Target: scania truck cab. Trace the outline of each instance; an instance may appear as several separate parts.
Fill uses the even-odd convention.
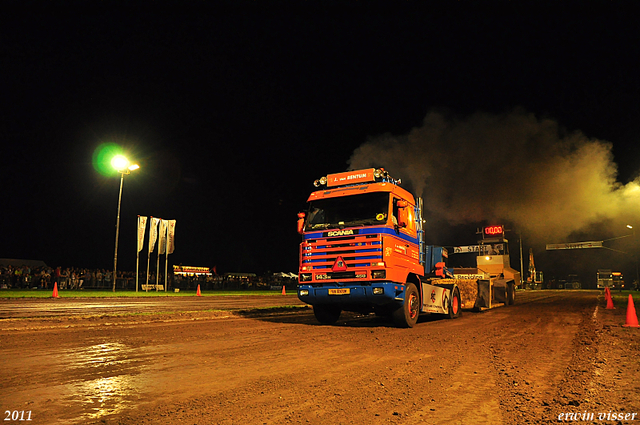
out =
[[[400,181],[392,178],[385,170],[374,168],[327,175],[314,183],[318,189],[309,195],[307,212],[298,213],[298,230],[303,239],[300,246],[298,295],[301,300],[313,306],[315,316],[322,324],[334,324],[343,311],[389,315],[398,326],[411,327],[416,323],[420,312],[433,312],[455,317],[460,314],[460,292],[454,284],[434,285],[428,277],[445,277],[449,272],[445,265],[447,250],[441,247],[426,246],[423,241],[422,220],[422,202],[400,186]]]

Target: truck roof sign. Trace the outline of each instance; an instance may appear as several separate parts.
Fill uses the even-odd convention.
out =
[[[329,174],[327,177],[327,187],[332,187],[358,183],[371,182],[375,181],[374,173],[375,168],[361,170],[351,171],[341,173]]]
[[[503,234],[504,232],[504,227],[501,225],[493,225],[489,226],[484,227],[484,234],[489,235],[496,235]]]

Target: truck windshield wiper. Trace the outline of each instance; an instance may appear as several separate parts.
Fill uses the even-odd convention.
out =
[[[316,223],[318,224],[314,224],[310,227],[313,229],[321,229],[319,228],[325,229],[329,227],[330,225],[330,223]]]
[[[368,224],[373,224],[377,223],[377,220],[373,219],[364,219],[362,220],[357,220],[348,222],[343,225],[346,226],[362,226]]]

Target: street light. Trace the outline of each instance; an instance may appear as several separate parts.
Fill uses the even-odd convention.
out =
[[[629,224],[625,226],[633,231],[634,249],[633,257],[635,262],[636,268],[636,283],[637,287],[640,287],[640,274],[638,268],[638,257],[637,259],[638,251],[638,246],[636,238],[636,234],[635,230],[633,226]]]
[[[116,289],[117,273],[117,264],[118,242],[119,233],[120,213],[122,192],[123,188],[124,176],[134,170],[140,168],[138,164],[131,164],[127,158],[121,155],[115,155],[111,161],[111,164],[115,170],[121,174],[120,186],[118,203],[117,216],[114,259],[113,280],[113,286],[112,290],[114,293]]]

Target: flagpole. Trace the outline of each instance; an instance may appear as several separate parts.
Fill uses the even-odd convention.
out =
[[[139,251],[137,251],[137,255],[136,270],[136,293],[138,292],[139,282]]]
[[[150,260],[150,254],[152,253],[153,247],[155,244],[155,240],[153,241],[152,242],[153,230],[154,223],[153,216],[150,216],[150,223],[149,240],[148,255],[147,264],[146,285],[145,291],[148,293],[149,282]]]
[[[158,235],[158,243],[157,264],[156,283],[155,288],[158,293],[159,276],[160,266],[160,262],[162,254],[164,254],[164,250],[166,247],[166,241],[163,241],[166,231],[163,232],[165,220],[160,219],[158,223],[159,228]]]
[[[137,254],[136,271],[136,293],[138,292],[139,280],[139,267],[140,237],[140,231],[141,219],[139,214],[138,216],[138,221],[136,239],[136,250]]]
[[[155,287],[156,293],[158,290],[159,274],[160,260],[161,256],[160,251],[160,246],[158,247],[157,262],[157,267],[156,280]],[[158,244],[160,244],[160,240],[158,240]]]
[[[167,289],[167,284],[168,280],[167,276],[168,270],[168,255],[169,255],[168,251],[166,251],[165,264],[165,283],[164,288],[166,293]]]
[[[150,257],[150,252],[148,251],[147,271],[146,278],[146,287],[145,291],[148,292],[149,278]]]
[[[167,291],[167,284],[168,280],[167,277],[168,265],[169,245],[168,234],[169,236],[169,222],[167,221],[166,231],[165,238],[165,277],[164,290]]]
[[[165,270],[165,292],[168,285],[168,257],[171,252],[172,254],[174,249],[175,227],[175,220],[167,220],[167,224],[166,228],[167,230],[165,247],[166,251]]]

